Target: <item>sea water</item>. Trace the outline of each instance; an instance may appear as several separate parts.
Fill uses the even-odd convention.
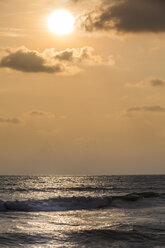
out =
[[[165,247],[165,175],[156,175],[154,176],[144,175],[138,176],[0,176],[0,247],[85,247],[122,247],[127,248],[154,247],[156,248]]]

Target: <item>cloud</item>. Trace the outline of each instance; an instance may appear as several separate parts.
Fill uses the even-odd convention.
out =
[[[162,107],[158,105],[152,105],[150,106],[135,106],[131,107],[126,110],[127,113],[136,112],[143,112],[141,111],[146,112],[165,112],[165,107]]]
[[[131,83],[128,83],[124,86],[129,87],[139,87],[137,88],[144,87],[151,87],[155,88],[164,87],[165,85],[165,81],[164,79],[156,78],[148,78],[150,79],[146,79],[135,84]]]
[[[69,48],[65,50],[60,52],[56,52],[55,56],[55,60],[56,59],[60,61],[66,61],[71,63],[80,64],[100,64],[102,62],[102,58],[101,56],[93,55],[93,48],[91,47],[82,47],[84,48],[76,49],[75,48],[69,49]]]
[[[21,122],[22,121],[18,118],[14,117],[15,118],[4,117],[0,117],[0,123],[14,124],[20,124]]]
[[[16,49],[4,49],[6,50],[1,49],[0,51],[3,56],[0,61],[0,68],[7,68],[28,73],[38,73],[42,72],[49,73],[76,73],[81,66],[86,65],[94,65],[103,63],[102,57],[97,55],[93,55],[93,49],[90,47],[83,47],[78,49],[74,48],[60,51],[55,51],[55,48],[47,49],[42,52],[39,52],[35,50],[31,50],[25,47],[20,47]],[[4,56],[4,52],[6,53]]]
[[[91,11],[83,15],[79,18],[78,22],[80,22],[82,27],[84,27],[86,31],[90,32],[97,31],[104,31],[115,30],[118,32],[130,33],[149,32],[154,32],[156,33],[161,32],[165,32],[165,17],[164,13],[165,7],[165,0],[111,0],[113,1],[108,0],[104,0],[100,5],[96,7]]]
[[[38,110],[34,110],[28,113],[28,114],[33,117],[43,117],[50,118],[54,118],[55,116],[53,113],[49,112],[42,111]]]
[[[154,79],[150,80],[150,85],[153,87],[160,87],[165,86],[165,80],[159,79]]]
[[[22,47],[15,50],[14,49],[10,49],[5,52],[9,53],[1,59],[0,63],[0,67],[2,68],[4,67],[20,71],[25,72],[42,72],[53,73],[62,72],[64,69],[62,65],[58,64],[54,64],[49,61],[44,54],[40,53],[39,52],[30,50],[24,47]]]

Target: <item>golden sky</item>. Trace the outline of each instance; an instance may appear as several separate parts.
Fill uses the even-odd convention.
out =
[[[164,0],[89,0],[0,0],[0,7],[0,145],[0,174],[124,174],[158,174],[165,173],[165,155],[164,151],[165,143],[165,72],[164,68],[165,52],[165,17],[164,13],[165,5]],[[52,32],[48,26],[48,19],[53,12],[59,9],[64,9],[75,18],[74,31],[65,35],[59,35]]]

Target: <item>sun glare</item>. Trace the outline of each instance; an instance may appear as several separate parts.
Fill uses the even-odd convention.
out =
[[[48,26],[51,32],[52,32],[58,35],[63,35],[71,33],[74,29],[74,21],[75,21],[71,13],[63,9],[59,9],[57,10],[48,16],[47,23],[48,21]]]

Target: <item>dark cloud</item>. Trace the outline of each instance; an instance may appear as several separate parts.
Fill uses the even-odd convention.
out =
[[[14,124],[20,124],[21,122],[22,121],[18,118],[14,118],[4,117],[0,117],[0,123]]]
[[[129,87],[139,87],[137,88],[144,87],[151,87],[155,88],[164,87],[165,85],[165,80],[157,78],[148,78],[150,79],[146,79],[135,84],[131,83],[128,83],[124,86]]]
[[[154,79],[150,80],[150,83],[152,87],[160,87],[165,86],[165,81],[160,79]]]
[[[165,108],[158,105],[153,105],[149,106],[135,106],[128,108],[126,112],[128,113],[131,112],[142,112],[140,111],[149,112],[165,112]]]
[[[4,56],[1,60],[0,62],[0,66],[1,68],[5,67],[24,72],[42,72],[53,73],[62,72],[64,69],[62,65],[58,64],[50,64],[50,63],[46,57],[43,54],[36,51],[32,51],[26,48],[23,47],[16,50],[8,50],[8,55]]]
[[[93,49],[90,47],[85,47],[77,49],[74,48],[56,52],[54,48],[50,49],[46,49],[44,52],[39,52],[34,50],[30,50],[24,47],[21,47],[17,49],[9,49],[5,50],[5,51],[1,49],[1,53],[6,52],[6,55],[1,58],[0,63],[0,68],[8,68],[28,73],[37,73],[41,72],[52,73],[70,73],[72,70],[72,73],[77,72],[77,68],[75,66],[78,66],[86,64],[95,64],[102,63],[102,58],[99,56],[93,55]]]
[[[110,1],[107,0],[90,12],[83,16],[82,16],[80,21],[82,25],[86,30],[91,32],[96,30],[101,31],[106,31],[114,29],[119,32],[136,32],[134,33],[141,32],[165,32],[165,16],[164,12],[165,8],[165,1],[163,0],[115,0]]]

